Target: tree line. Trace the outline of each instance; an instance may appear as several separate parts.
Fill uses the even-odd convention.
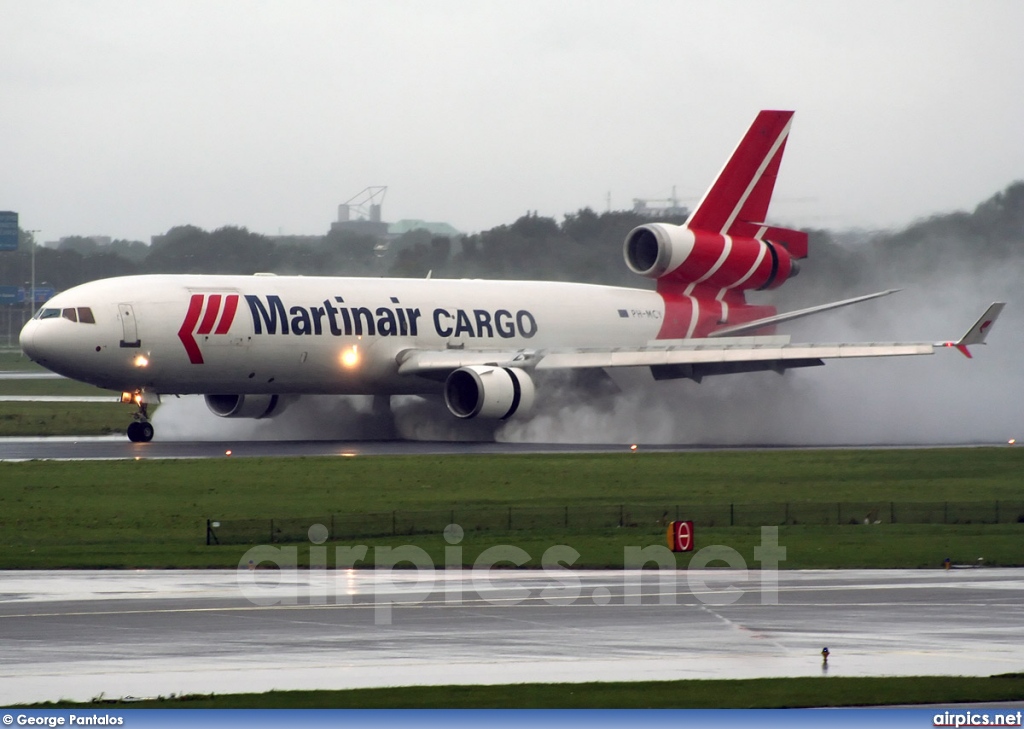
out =
[[[424,230],[413,230],[387,242],[341,229],[316,237],[270,237],[231,225],[209,231],[190,225],[177,226],[147,245],[138,241],[115,240],[105,246],[86,236],[64,239],[57,248],[36,246],[36,281],[61,290],[98,278],[147,273],[253,274],[257,272],[314,275],[432,277],[560,280],[635,286],[651,285],[627,270],[622,258],[622,242],[630,229],[651,220],[631,211],[596,212],[586,208],[557,219],[528,213],[510,224],[455,238],[437,237]],[[878,278],[881,270],[890,280],[943,267],[978,267],[1002,260],[1020,261],[1024,252],[1024,182],[1016,182],[976,207],[974,211],[935,215],[898,231],[866,234],[857,242],[827,230],[811,230],[810,257],[803,265],[805,274],[795,278],[792,290],[798,293],[812,282],[844,290]],[[21,285],[29,280],[31,235],[21,232],[22,244],[17,252],[0,252],[0,284]],[[664,221],[681,225],[682,217]]]

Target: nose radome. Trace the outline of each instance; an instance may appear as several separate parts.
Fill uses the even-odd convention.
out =
[[[34,320],[29,320],[22,329],[19,336],[19,340],[20,346],[24,354],[34,361],[37,357],[37,352],[34,347],[35,333],[37,322]]]

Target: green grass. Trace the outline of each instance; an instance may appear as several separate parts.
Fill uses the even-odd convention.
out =
[[[133,408],[115,403],[116,393],[71,380],[46,378],[47,379],[6,380],[0,379],[0,395],[17,396],[110,396],[112,403],[52,403],[30,402],[0,402],[0,437],[13,436],[98,435],[114,433],[123,433],[132,416]],[[24,371],[46,373],[45,369],[27,359],[20,351],[4,350],[0,352],[0,371]]]
[[[4,349],[0,351],[0,371],[32,371],[45,372],[45,369],[30,360],[18,349]]]
[[[103,389],[87,384],[68,379],[42,378],[40,379],[16,379],[8,380],[0,379],[0,395],[21,396],[100,396],[109,397],[113,402],[121,393]]]
[[[205,519],[298,519],[326,514],[478,506],[546,506],[633,503],[713,503],[783,501],[922,501],[1011,499],[1018,496],[1024,450],[1005,448],[983,449],[743,452],[504,456],[431,456],[173,461],[57,462],[0,463],[0,568],[97,567],[235,567],[249,546],[205,546]],[[781,526],[778,540],[788,551],[785,567],[936,567],[948,556],[956,563],[1024,564],[1024,524],[881,525]],[[465,562],[471,563],[485,547],[511,543],[523,548],[537,560],[550,545],[567,544],[582,553],[577,566],[621,566],[624,547],[664,543],[662,526],[647,522],[634,527],[467,533],[461,545]],[[737,549],[752,568],[759,528],[700,528],[697,545],[723,544]],[[440,564],[445,541],[437,534],[356,540],[371,546],[420,545]],[[676,564],[686,566],[690,557],[681,555]]]
[[[114,433],[123,433],[133,414],[133,408],[116,402],[99,403],[0,402],[0,436],[100,435]]]
[[[537,709],[570,708],[634,709],[639,708],[778,708],[860,706],[928,703],[946,705],[962,702],[1018,701],[1024,698],[1024,674],[989,677],[895,677],[873,678],[830,677],[732,680],[700,680],[622,683],[541,684],[383,688],[340,691],[272,691],[264,694],[194,695],[130,703],[102,702],[103,707],[136,708],[255,708],[303,709],[308,708],[533,708]],[[53,702],[36,706],[50,708],[98,707],[96,703]]]

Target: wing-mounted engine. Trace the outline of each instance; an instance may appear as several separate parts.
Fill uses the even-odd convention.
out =
[[[444,391],[446,404],[450,412],[457,417],[466,419],[475,417],[504,420],[516,414],[525,414],[532,408],[535,396],[534,382],[525,371],[516,368],[489,366],[466,366],[453,371],[447,378]]]
[[[273,417],[280,414],[291,403],[292,399],[286,396],[276,395],[247,394],[243,395],[206,395],[204,399],[208,408],[217,416],[228,418],[244,418],[257,419]]]
[[[631,230],[624,241],[624,255],[627,266],[634,272],[643,276],[686,284],[701,284],[715,289],[758,290],[776,288],[799,271],[790,241],[782,242],[784,238],[794,239],[793,244],[799,244],[798,236],[803,236],[805,250],[799,252],[806,254],[806,233],[765,227],[765,233],[776,232],[779,242],[766,238],[721,235],[665,223],[650,223]]]

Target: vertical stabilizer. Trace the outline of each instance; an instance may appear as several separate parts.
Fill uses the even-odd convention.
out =
[[[792,121],[794,112],[765,110],[760,112],[731,156],[686,223],[691,230],[731,236],[760,237],[772,238],[785,246],[793,257],[801,258],[807,255],[807,237],[803,232],[779,228],[770,228],[764,224]]]

